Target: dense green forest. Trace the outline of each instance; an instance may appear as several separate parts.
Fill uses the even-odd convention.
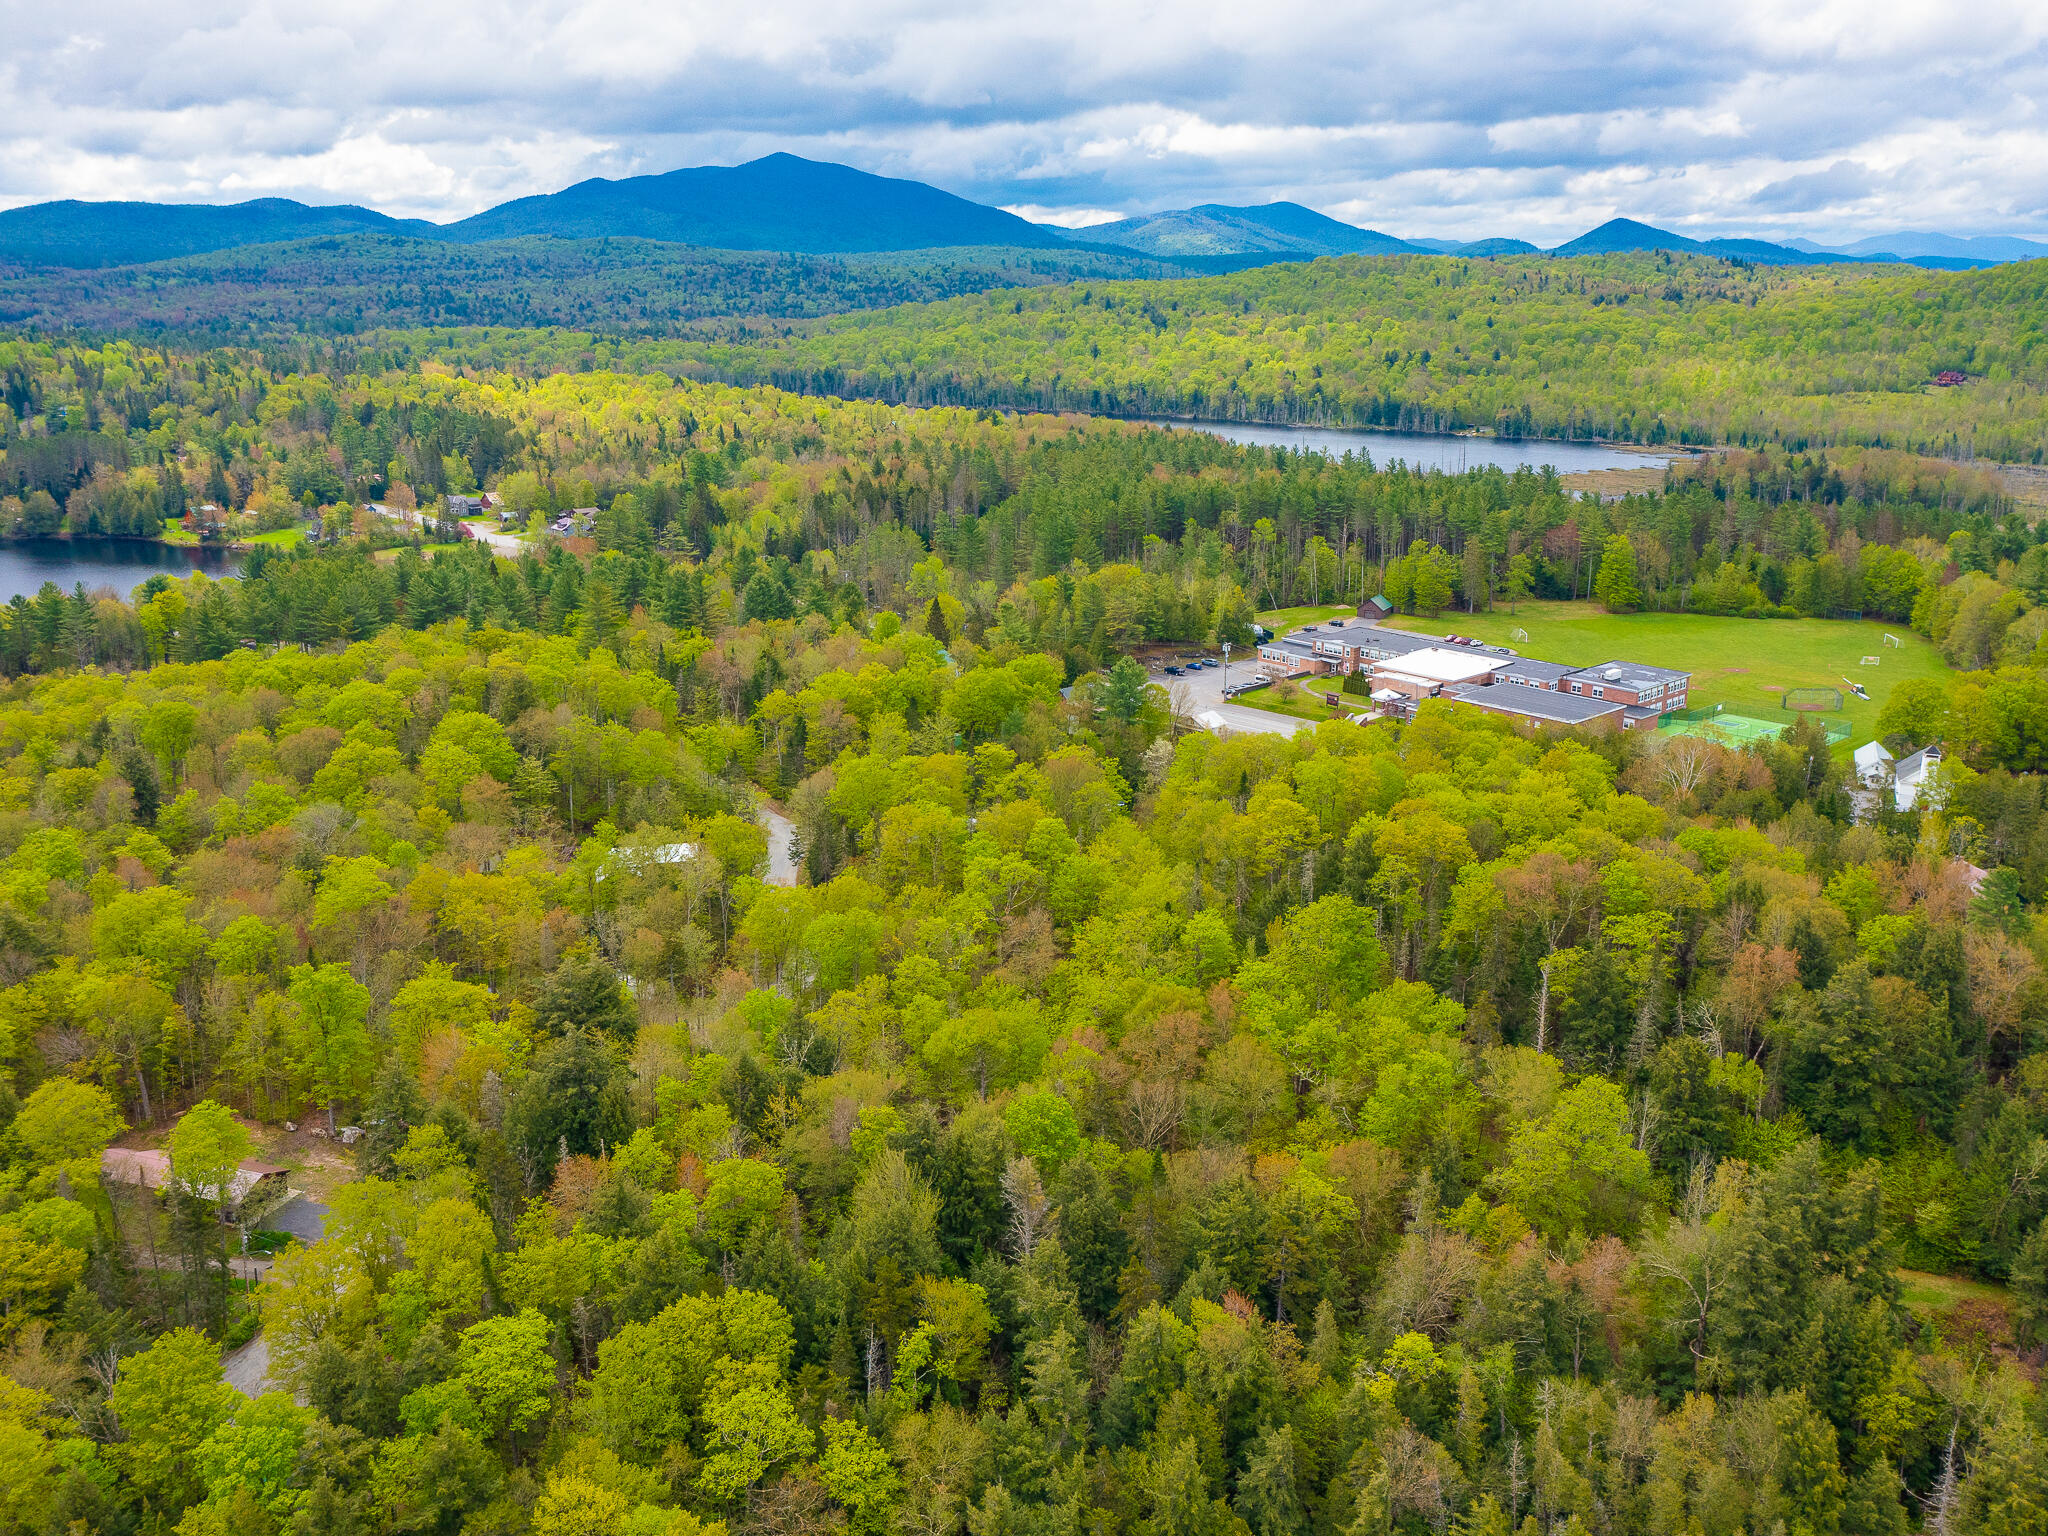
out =
[[[464,247],[370,235],[295,242],[97,271],[0,270],[0,318],[56,335],[160,337],[177,346],[233,342],[293,350],[309,335],[347,338],[350,349],[431,351],[457,365],[532,372],[596,365],[903,403],[1496,432],[1507,436],[1813,448],[1866,446],[2034,463],[2048,455],[2048,359],[2039,318],[2048,308],[2043,262],[1951,273],[1890,266],[1769,267],[1709,256],[1641,252],[1562,258],[1346,257],[1203,277],[1174,275],[1193,266],[1085,250],[961,249],[840,257],[721,252],[632,240],[519,240]],[[1948,370],[1966,376],[1956,388],[1932,383]]]
[[[336,235],[135,264],[84,270],[0,264],[0,324],[94,335],[176,335],[182,342],[340,334],[432,326],[570,327],[631,336],[716,335],[706,320],[800,318],[1078,279],[1179,277],[1189,264],[1088,250],[961,247],[833,256],[709,250],[649,240],[532,238],[462,245],[390,235]]]
[[[2026,1532],[2048,1530],[2048,984],[2048,545],[1986,475],[1871,449],[1740,453],[1608,506],[1537,474],[1421,475],[1102,421],[856,402],[682,380],[566,334],[419,333],[238,350],[0,340],[0,533],[137,531],[211,501],[231,530],[319,521],[320,548],[255,551],[241,576],[16,599],[0,630],[0,1529],[36,1532],[898,1533],[902,1536]],[[1539,739],[1432,704],[1413,723],[1226,738],[1188,730],[1128,650],[1244,637],[1256,609],[1384,592],[1419,613],[1543,594],[1736,614],[1882,612],[1932,637],[1957,673],[1887,712],[1899,744],[1949,743],[1938,785],[1912,812],[1855,811],[1843,761],[1813,727],[1747,752],[1631,736]],[[365,1128],[320,1242],[287,1244],[252,1292],[207,1197],[252,1150],[327,1148],[340,1125]],[[372,553],[363,510],[481,486],[527,516],[598,507],[593,540]],[[181,1182],[162,1201],[100,1180],[101,1148],[163,1145]],[[249,1399],[222,1382],[221,1351],[261,1327],[273,1392]],[[1901,1266],[1996,1300],[1929,1310]],[[775,880],[761,801],[787,816],[797,872]]]
[[[1977,763],[2030,771],[2048,764],[2036,713],[2048,570],[2043,532],[1980,470],[1888,452],[1727,454],[1675,474],[1664,492],[1607,503],[1573,496],[1545,473],[1422,474],[1102,421],[897,409],[605,371],[513,372],[447,365],[445,339],[424,335],[371,350],[178,353],[125,343],[94,350],[0,342],[0,536],[143,535],[212,503],[229,531],[291,526],[312,510],[332,536],[373,526],[352,504],[378,497],[407,507],[488,483],[530,521],[576,506],[601,507],[594,565],[541,541],[523,561],[405,559],[341,576],[333,563],[253,560],[248,581],[211,588],[183,628],[160,608],[187,602],[181,588],[135,610],[52,590],[0,613],[0,670],[216,656],[238,644],[359,638],[404,613],[420,624],[455,615],[559,629],[577,622],[591,580],[621,615],[646,602],[679,627],[794,610],[923,609],[934,595],[917,567],[936,554],[954,581],[948,627],[979,639],[1028,611],[1030,639],[1077,678],[1142,640],[1247,639],[1253,610],[1387,594],[1408,612],[1593,595],[1626,564],[1632,607],[1757,616],[1866,612],[1919,628],[1973,681],[1896,732],[1920,745],[1947,730]],[[1048,582],[1023,604],[1008,600],[1018,582]]]
[[[996,292],[838,318],[799,330],[647,353],[724,380],[904,401],[1446,430],[1473,427],[1522,436],[1696,443],[1861,444],[2031,462],[2048,457],[2048,264],[2034,262],[1958,274],[1894,267],[1757,267],[1712,257],[1635,253],[1565,259],[1339,258],[1166,283],[1069,285],[1020,294]],[[1970,376],[1960,388],[1932,387],[1944,369]]]

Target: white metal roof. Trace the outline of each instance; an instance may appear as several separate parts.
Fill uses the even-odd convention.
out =
[[[1398,676],[1436,684],[1467,682],[1491,674],[1502,666],[1500,657],[1467,651],[1437,647],[1409,653],[1375,668],[1375,676]]]

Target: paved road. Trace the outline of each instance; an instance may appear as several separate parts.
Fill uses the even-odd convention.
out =
[[[515,559],[532,548],[532,544],[515,536],[497,531],[494,524],[466,520],[462,525],[469,530],[479,542],[485,543],[496,552]]]
[[[487,521],[464,520],[462,524],[479,542],[486,544],[496,552],[514,559],[531,548],[531,544],[513,535],[498,531],[497,524]],[[431,526],[435,516],[432,512],[408,514],[384,504],[371,502],[364,505],[372,514],[416,528],[425,536],[431,536]]]
[[[793,823],[765,803],[759,807],[759,821],[768,834],[768,883],[784,886],[796,886],[799,882],[799,867],[791,852],[795,836]]]
[[[272,1389],[269,1377],[269,1348],[266,1340],[260,1333],[250,1341],[224,1358],[222,1370],[223,1380],[245,1396],[255,1398]]]

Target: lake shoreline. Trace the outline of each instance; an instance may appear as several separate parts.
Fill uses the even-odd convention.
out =
[[[126,599],[135,588],[158,573],[178,578],[202,570],[213,576],[237,575],[248,552],[226,542],[176,542],[161,538],[49,536],[0,538],[0,604],[18,596],[34,599],[47,582],[68,594],[81,585],[89,592],[107,589]]]
[[[1689,458],[1719,451],[1728,451],[1731,445],[1719,444],[1656,445],[1594,437],[1565,439],[1530,436],[1506,436],[1480,428],[1437,431],[1370,425],[1334,424],[1325,422],[1264,420],[1151,415],[1129,416],[1106,413],[1082,413],[1137,424],[1203,430],[1222,428],[1254,429],[1278,431],[1305,430],[1343,434],[1407,436],[1499,444],[1534,444],[1605,450],[1666,458]]]
[[[1197,432],[1248,447],[1273,448],[1338,457],[1357,454],[1382,469],[1399,463],[1414,471],[1455,475],[1494,467],[1510,474],[1522,469],[1551,469],[1561,476],[1617,472],[1660,477],[1674,464],[1693,461],[1695,450],[1584,440],[1508,438],[1475,431],[1440,433],[1372,427],[1331,427],[1300,423],[1284,424],[1188,417],[1126,416],[1101,418],[1172,430]]]

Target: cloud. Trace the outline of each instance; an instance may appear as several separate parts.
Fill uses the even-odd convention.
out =
[[[1809,213],[1856,204],[1876,192],[1877,184],[1866,166],[1850,160],[1839,160],[1822,170],[1797,174],[1768,183],[1752,194],[1751,201],[1757,208],[1796,213]]]
[[[1032,222],[1070,229],[1085,228],[1119,221],[1126,216],[1119,211],[1091,208],[1057,208],[1026,203],[1003,205],[1004,210]]]
[[[2011,0],[1722,0],[1709,27],[1661,0],[1470,0],[1435,7],[1391,0],[1060,0],[1028,8],[970,0],[757,0],[743,7],[703,0],[334,0],[314,8],[260,0],[106,0],[38,9],[14,0],[0,76],[0,206],[66,196],[209,200],[280,194],[446,220],[579,179],[736,161],[780,149],[926,180],[979,200],[1077,220],[1198,203],[1290,199],[1398,233],[1562,239],[1617,213],[1704,233],[1804,233],[1828,239],[1941,222],[1958,233],[2048,234],[2039,179],[2048,97],[2048,5]]]

